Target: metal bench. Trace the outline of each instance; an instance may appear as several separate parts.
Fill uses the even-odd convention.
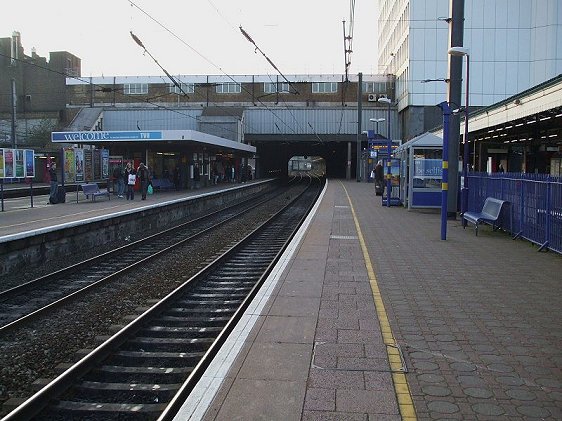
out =
[[[92,201],[95,201],[95,198],[99,196],[107,196],[110,201],[110,193],[108,189],[100,190],[98,185],[96,184],[98,183],[88,183],[86,184],[81,184],[81,187],[83,192],[87,199],[91,198]]]
[[[486,199],[481,212],[465,212],[463,215],[463,220],[474,224],[476,237],[478,234],[478,226],[481,221],[492,226],[494,231],[502,225],[496,223],[501,222],[501,218],[500,218],[503,207],[508,205],[509,201],[505,201],[489,197]],[[467,224],[463,222],[463,229]]]
[[[151,182],[154,190],[156,191],[171,190],[175,189],[174,185],[169,179],[165,178],[161,178],[159,179],[153,178]]]

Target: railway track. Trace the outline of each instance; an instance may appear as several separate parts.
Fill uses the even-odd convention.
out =
[[[256,293],[320,193],[320,183],[314,183],[284,208],[240,242],[86,356],[5,417],[4,421],[34,419],[65,420],[72,419],[111,420],[171,419],[196,383]]]
[[[189,241],[194,239],[266,202],[277,195],[284,194],[290,186],[246,201],[192,220],[126,245],[33,280],[0,293],[0,336],[42,316],[46,313],[66,304],[70,300],[75,299],[96,288],[102,287],[113,279],[162,254]]]

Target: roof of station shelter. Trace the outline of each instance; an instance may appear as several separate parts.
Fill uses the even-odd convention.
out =
[[[443,139],[440,137],[428,132],[425,133],[418,136],[399,146],[395,151],[395,153],[414,147],[443,147]]]
[[[53,143],[83,143],[85,144],[131,142],[152,142],[156,143],[165,142],[173,142],[179,144],[186,142],[192,142],[229,149],[241,152],[256,153],[256,147],[209,134],[193,130],[149,130],[145,131],[82,131],[60,132],[52,132],[51,139]]]

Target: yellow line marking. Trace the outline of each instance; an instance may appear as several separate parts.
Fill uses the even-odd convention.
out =
[[[345,192],[348,199],[356,228],[364,259],[374,299],[376,311],[378,317],[384,344],[386,345],[387,353],[392,372],[392,377],[395,391],[402,420],[414,421],[417,419],[411,394],[405,374],[399,371],[402,369],[402,362],[396,346],[396,341],[393,335],[376,277],[373,267],[353,204],[347,190],[344,185],[340,182]]]

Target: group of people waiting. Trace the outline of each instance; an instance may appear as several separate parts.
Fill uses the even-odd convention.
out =
[[[117,196],[120,198],[126,197],[126,200],[134,200],[134,188],[138,177],[140,182],[141,192],[141,199],[145,201],[152,178],[151,174],[147,166],[142,161],[137,169],[134,168],[131,162],[127,162],[126,166],[124,170],[119,166],[115,167],[113,173],[114,180],[117,184]]]

